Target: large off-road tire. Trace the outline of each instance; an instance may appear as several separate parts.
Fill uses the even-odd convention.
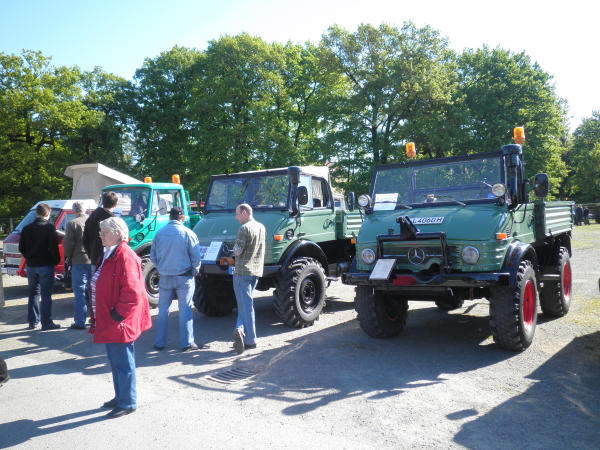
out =
[[[447,311],[451,311],[462,307],[465,301],[456,297],[440,297],[435,300],[435,304],[440,310]]]
[[[143,260],[142,268],[143,274],[144,284],[148,298],[149,303],[151,307],[157,307],[159,299],[159,284],[160,276],[155,266],[149,258]]]
[[[566,248],[562,247],[559,249],[558,262],[556,267],[556,271],[560,276],[560,280],[556,281],[544,281],[544,286],[540,291],[540,305],[543,313],[550,316],[559,317],[566,315],[570,307],[572,288],[572,275],[569,254]]]
[[[230,314],[236,303],[234,290],[232,281],[222,276],[216,276],[206,275],[202,278],[196,277],[195,289],[193,299],[194,304],[197,310],[207,316],[214,317],[220,317]]]
[[[312,325],[318,318],[325,304],[326,292],[326,280],[323,268],[319,262],[313,258],[304,257],[293,260],[288,266],[285,271],[277,281],[274,293],[274,307],[277,314],[283,322],[293,327],[302,328]]]
[[[364,332],[370,336],[376,338],[383,338],[395,336],[400,334],[404,328],[408,313],[408,302],[406,298],[390,292],[383,292],[375,291],[371,286],[356,286],[355,307],[358,314],[359,323]]]
[[[537,288],[535,272],[530,261],[521,261],[518,269],[515,287],[496,287],[491,289],[490,308],[490,325],[494,340],[500,347],[510,350],[521,351],[527,348],[532,343],[537,322]]]

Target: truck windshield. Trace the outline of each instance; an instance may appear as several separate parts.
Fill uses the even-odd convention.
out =
[[[433,163],[429,165],[407,166],[387,168],[381,168],[376,172],[373,193],[374,209],[393,209],[404,206],[427,203],[446,202],[454,203],[488,199],[492,200],[496,198],[491,192],[491,188],[494,184],[503,182],[503,167],[501,157],[491,157],[480,159],[472,159],[453,162]]]
[[[35,209],[31,209],[27,214],[15,228],[13,232],[21,234],[23,228],[31,223],[35,220],[36,216]],[[55,224],[56,220],[61,212],[61,208],[51,208],[50,218],[48,219],[49,223]]]
[[[258,175],[234,177],[223,179],[213,179],[209,191],[208,197],[205,204],[206,211],[233,210],[241,203],[247,203],[254,208],[259,209],[283,209],[287,208],[287,203],[289,186],[288,177],[285,173],[281,175],[266,175],[262,176]]]
[[[134,187],[124,187],[117,189],[112,189],[112,191],[116,193],[118,198],[118,202],[113,211],[116,215],[134,216],[137,214],[142,214],[148,218],[148,201],[150,193],[150,188]]]

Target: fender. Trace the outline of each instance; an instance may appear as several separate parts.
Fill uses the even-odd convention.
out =
[[[149,255],[151,248],[151,242],[147,242],[138,247],[135,251],[135,253],[139,256],[144,255],[142,254],[148,253]]]
[[[504,261],[502,272],[509,272],[509,287],[516,287],[516,279],[519,266],[523,260],[527,260],[531,261],[539,282],[537,255],[535,249],[529,244],[525,244],[519,241],[513,241],[509,246]]]
[[[283,271],[293,259],[299,256],[304,256],[311,257],[319,261],[323,267],[323,268],[327,277],[328,273],[328,265],[327,258],[321,248],[317,244],[312,241],[300,240],[288,247],[280,259],[281,270]]]

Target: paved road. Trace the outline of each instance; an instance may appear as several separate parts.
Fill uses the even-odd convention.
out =
[[[281,324],[273,312],[269,292],[257,301],[258,348],[238,356],[230,349],[234,315],[216,319],[195,315],[196,341],[210,344],[210,349],[182,355],[177,348],[177,311],[171,313],[168,349],[159,353],[152,349],[154,333],[151,329],[136,343],[139,408],[136,413],[117,420],[105,420],[99,405],[113,396],[112,385],[103,346],[94,345],[86,332],[63,329],[46,333],[26,331],[26,288],[22,281],[4,277],[7,305],[0,313],[0,354],[7,360],[12,380],[0,389],[0,447],[39,448],[159,448],[411,448],[597,448],[600,441],[600,333],[598,280],[600,264],[596,243],[600,241],[600,224],[576,233],[576,249],[573,261],[575,296],[570,314],[559,320],[547,320],[540,314],[534,344],[522,354],[501,350],[492,343],[487,317],[488,307],[484,300],[466,302],[464,307],[447,315],[430,303],[411,302],[407,327],[401,337],[387,340],[369,339],[358,326],[353,308],[353,289],[335,282],[331,287],[326,311],[314,327],[295,331]],[[64,327],[72,323],[72,294],[56,294],[53,315]],[[231,369],[243,369],[250,377],[228,384],[217,381]]]

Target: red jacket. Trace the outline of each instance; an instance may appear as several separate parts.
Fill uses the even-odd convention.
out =
[[[96,315],[95,320],[94,343],[129,343],[135,341],[141,334],[152,326],[148,301],[143,280],[140,259],[124,240],[118,245],[113,254],[105,260],[96,284]],[[111,318],[110,312],[114,307],[117,313],[125,318],[120,323]]]

